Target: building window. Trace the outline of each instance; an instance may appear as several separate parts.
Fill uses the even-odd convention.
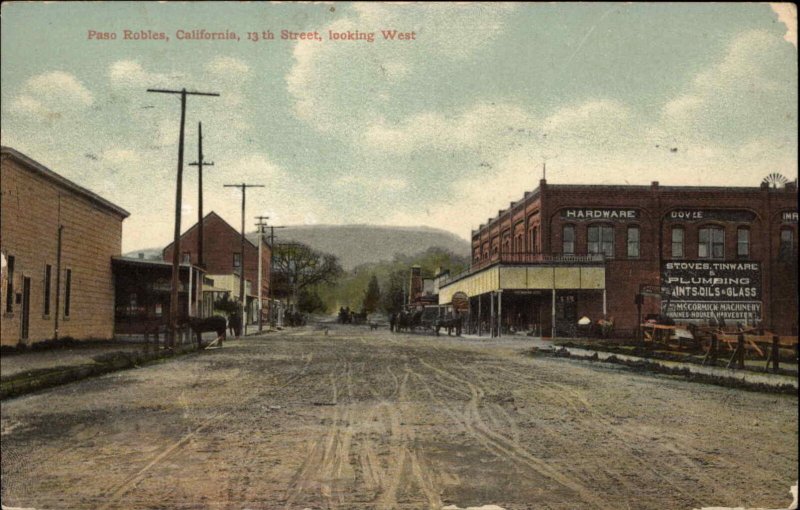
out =
[[[743,227],[737,228],[737,258],[748,258],[750,255],[750,229]]]
[[[44,291],[43,310],[43,314],[46,316],[50,315],[51,301],[51,284],[52,266],[48,264],[45,266],[44,283]]]
[[[537,227],[533,227],[530,231],[530,245],[531,253],[538,253],[538,248],[537,244],[538,236],[538,229]]]
[[[72,273],[71,269],[67,269],[65,276],[65,286],[64,309],[64,317],[70,317],[71,301],[71,277]]]
[[[240,268],[241,266],[241,253],[237,252],[233,253],[233,267],[236,268]]]
[[[182,263],[189,264],[191,264],[192,259],[191,252],[183,252],[182,257]]]
[[[724,259],[724,229],[719,227],[706,227],[699,230],[699,239],[698,254],[699,258]]]
[[[788,258],[792,256],[794,251],[794,234],[792,229],[787,228],[783,228],[780,232],[780,238],[779,257],[783,259]]]
[[[627,256],[630,258],[640,258],[640,230],[638,226],[630,226],[627,230]]]
[[[683,227],[673,227],[671,233],[671,250],[672,258],[684,258],[684,236],[685,232]]]
[[[614,255],[613,226],[606,225],[596,225],[588,227],[588,254],[602,254],[611,259]]]
[[[564,225],[562,229],[562,253],[566,255],[571,255],[575,253],[575,229],[573,225]]]
[[[8,278],[6,286],[6,297],[5,310],[8,314],[13,312],[14,292],[13,281],[14,283],[14,273],[15,257],[10,255],[8,256],[7,265],[8,269],[7,272]]]

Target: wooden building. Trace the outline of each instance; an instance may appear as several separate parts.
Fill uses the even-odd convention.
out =
[[[25,155],[9,147],[1,147],[0,152],[0,252],[2,256],[2,290],[0,294],[0,310],[2,314],[1,345],[13,346],[66,337],[78,339],[111,339],[114,331],[114,284],[111,260],[121,252],[122,221],[130,214],[120,207],[63,177]]]

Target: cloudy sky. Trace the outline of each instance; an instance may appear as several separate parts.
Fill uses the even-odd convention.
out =
[[[149,86],[220,92],[221,98],[189,97],[187,115],[187,163],[196,160],[197,122],[203,122],[205,158],[216,163],[204,173],[204,207],[239,225],[240,194],[221,185],[240,181],[266,185],[265,189],[248,191],[248,215],[269,214],[274,224],[355,223],[434,226],[468,239],[473,228],[538,184],[544,160],[550,183],[609,183],[755,186],[771,171],[797,177],[797,53],[796,8],[787,4],[437,4],[133,3],[111,2],[86,4],[3,3],[2,12],[2,141],[132,212],[124,227],[123,251],[163,245],[171,240],[180,107],[178,97],[145,92]],[[184,229],[197,220],[196,169],[185,167]],[[177,30],[235,31],[240,40],[177,40]],[[329,41],[328,32],[375,32],[376,41]],[[165,32],[170,41],[123,40],[123,30]],[[320,32],[323,41],[280,41],[283,30]],[[385,41],[380,30],[415,31],[415,40]],[[246,33],[272,30],[277,40],[251,42]],[[89,40],[89,30],[117,33],[117,40]]]

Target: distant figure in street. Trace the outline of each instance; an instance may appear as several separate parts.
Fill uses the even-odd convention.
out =
[[[232,336],[240,337],[241,333],[242,325],[242,321],[241,316],[237,313],[233,313],[229,318],[228,324]]]
[[[392,313],[389,320],[390,326],[390,332],[394,332],[397,321],[397,315],[396,313]]]

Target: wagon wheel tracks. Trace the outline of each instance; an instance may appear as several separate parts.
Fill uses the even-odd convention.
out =
[[[420,358],[422,364],[443,377],[464,385],[468,387],[471,393],[471,399],[467,404],[461,419],[467,429],[473,437],[488,449],[498,452],[523,465],[540,475],[550,479],[575,492],[586,502],[601,508],[606,506],[604,502],[585,486],[531,454],[524,446],[509,439],[493,430],[483,421],[478,409],[478,404],[482,398],[484,393],[482,389],[466,380],[460,378],[447,370],[438,367]]]
[[[222,413],[217,413],[205,420],[199,425],[176,441],[169,444],[143,467],[116,487],[106,499],[105,505],[100,506],[98,510],[107,510],[125,494],[141,482],[152,468],[187,444],[192,439],[209,427],[219,422],[233,413],[233,409]],[[296,373],[292,375],[281,385],[274,390],[282,389],[305,376],[314,356],[309,354],[303,367]],[[257,401],[262,396],[258,395],[247,402],[247,404]]]
[[[530,382],[548,391],[555,398],[562,399],[576,414],[583,414],[582,409],[591,415],[592,420],[581,420],[578,424],[585,429],[598,429],[610,432],[624,443],[643,443],[655,448],[660,448],[673,454],[677,454],[686,465],[700,479],[705,479],[707,485],[712,487],[718,492],[723,492],[718,480],[714,479],[690,463],[686,452],[681,452],[675,448],[668,448],[660,444],[653,444],[648,437],[634,432],[629,432],[615,424],[603,414],[593,408],[588,401],[576,390],[564,384],[532,378],[528,375],[503,367],[497,366],[499,370],[513,375],[517,378],[524,378]],[[672,477],[682,478],[684,473],[680,467],[664,464],[663,469],[671,473],[670,477],[665,476],[664,471],[656,471],[650,464],[633,454],[625,452],[626,456],[655,478],[669,485],[679,493],[695,504],[703,505],[704,503],[686,492],[679,482],[675,481]],[[617,478],[624,484],[629,485],[624,480],[623,476]],[[593,427],[592,423],[599,425]],[[503,380],[499,377],[495,376],[499,380]]]

